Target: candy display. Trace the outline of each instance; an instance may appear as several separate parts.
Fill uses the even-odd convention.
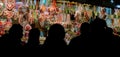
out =
[[[99,17],[107,22],[107,24],[109,27],[116,28],[119,33],[120,31],[120,13],[120,9],[113,9],[104,7],[96,6],[88,4],[83,4],[75,2],[71,2],[64,0],[19,0],[4,0],[1,2],[0,0],[0,36],[1,36],[7,32],[4,31],[9,31],[9,30],[13,24],[19,24],[23,26],[24,30],[23,35],[24,33],[23,39],[21,40],[25,41],[27,40],[29,32],[32,28],[39,28],[40,32],[40,37],[43,41],[47,37],[47,33],[49,29],[52,24],[59,24],[63,25],[66,31],[66,35],[65,39],[69,44],[70,39],[71,39],[79,35],[80,35],[79,29],[82,23],[85,22],[91,23],[96,17],[96,16]],[[114,11],[113,13],[111,12]],[[72,15],[72,19],[71,17]],[[34,23],[34,27],[33,25]]]

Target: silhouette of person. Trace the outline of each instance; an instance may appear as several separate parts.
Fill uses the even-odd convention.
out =
[[[109,27],[106,27],[106,34],[107,38],[106,36],[107,41],[105,42],[107,42],[107,46],[109,46],[111,48],[115,47],[114,44],[114,40],[115,38],[113,33],[113,29]]]
[[[21,48],[22,46],[21,37],[22,39],[23,33],[23,27],[19,24],[15,24],[10,28],[9,33],[10,34],[7,34],[4,36],[5,40],[3,43],[5,44],[4,47],[7,48]]]
[[[106,28],[106,30],[108,39],[107,42],[110,44],[108,44],[110,47],[115,49],[120,48],[120,37],[118,36],[113,34],[113,29],[109,27]],[[108,41],[109,41],[110,42],[108,42]]]
[[[108,46],[107,47],[108,43],[107,44],[108,40],[107,42],[108,39],[106,30],[107,26],[107,25],[105,21],[106,20],[101,19],[97,17],[91,24],[91,31],[92,31],[90,39],[89,38],[90,44],[89,42],[90,47],[94,49],[99,48],[107,48]]]
[[[43,48],[66,48],[67,46],[64,40],[65,36],[65,31],[63,26],[59,24],[55,24],[51,26],[49,31],[48,32],[48,37],[47,37],[45,42],[43,46]]]
[[[34,28],[30,30],[29,35],[28,43],[24,46],[27,48],[40,48],[40,44],[39,40],[40,32],[38,28]]]
[[[74,38],[70,41],[69,48],[70,48],[74,49],[72,48],[82,49],[87,47],[87,39],[89,38],[90,28],[90,24],[85,22],[84,24],[83,22],[80,28],[80,33],[82,33],[78,36]]]

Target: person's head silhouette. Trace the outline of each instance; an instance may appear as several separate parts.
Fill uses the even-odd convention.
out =
[[[96,18],[91,24],[92,31],[97,32],[103,32],[107,26],[106,22],[104,22],[106,21],[99,18]]]
[[[63,26],[59,24],[55,24],[51,26],[49,31],[48,32],[48,37],[47,37],[45,42],[43,46],[43,47],[48,48],[66,48],[67,45],[66,44],[64,40],[65,36],[65,31]]]
[[[90,31],[90,24],[86,22],[84,24],[83,22],[80,28],[81,35],[82,34],[89,33]]]
[[[49,31],[48,32],[48,37],[49,37],[53,39],[60,39],[58,40],[62,39],[63,40],[65,36],[65,31],[63,26],[59,24],[55,24],[51,26]]]
[[[29,33],[29,37],[27,45],[29,46],[27,47],[38,47],[40,43],[39,44],[39,39],[40,33],[39,29],[35,28],[33,29],[31,29]]]
[[[19,39],[22,38],[23,35],[23,27],[20,24],[15,24],[10,28],[10,30],[9,30],[9,35],[10,35],[10,37],[14,38],[14,39]],[[15,38],[14,38],[15,37]]]

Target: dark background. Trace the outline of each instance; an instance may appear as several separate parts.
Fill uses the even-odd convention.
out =
[[[90,4],[99,6],[103,6],[112,8],[116,8],[116,5],[120,5],[120,0],[113,0],[113,4],[111,1],[112,0],[68,0],[72,2],[74,1],[75,2]]]

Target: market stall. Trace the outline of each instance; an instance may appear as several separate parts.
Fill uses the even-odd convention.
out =
[[[23,26],[24,30],[24,35],[22,40],[25,41],[28,39],[28,34],[30,29],[32,29],[32,24],[35,24],[34,28],[35,27],[39,28],[41,30],[40,34],[41,32],[40,38],[43,40],[45,40],[45,37],[47,37],[47,32],[52,24],[56,24],[57,23],[63,25],[67,33],[66,32],[66,36],[65,40],[68,42],[74,37],[80,34],[79,31],[79,30],[81,23],[86,22],[91,23],[96,17],[96,16],[100,17],[105,20],[106,20],[108,26],[114,29],[114,28],[118,31],[116,32],[120,32],[120,9],[113,9],[105,7],[98,6],[87,4],[83,4],[75,2],[72,2],[64,0],[15,0],[1,0],[0,3],[0,36],[4,34],[9,30],[13,23],[14,24],[21,24]],[[115,12],[112,11],[116,10],[115,11]],[[71,17],[72,15],[72,19]]]

